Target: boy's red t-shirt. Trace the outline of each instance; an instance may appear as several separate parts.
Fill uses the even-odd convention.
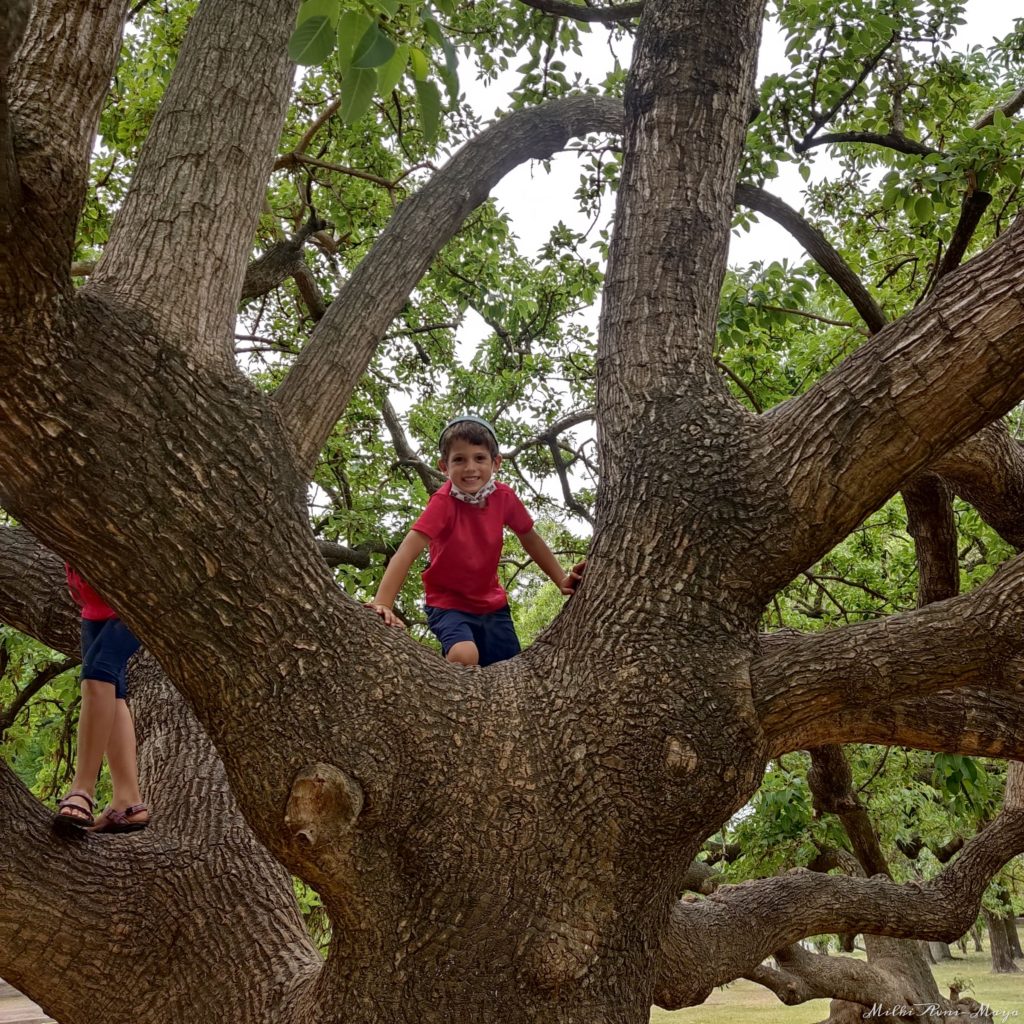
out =
[[[117,612],[104,601],[102,597],[98,594],[70,564],[65,563],[66,576],[71,595],[81,610],[81,617],[86,620],[99,621],[117,617]]]
[[[507,594],[498,581],[497,571],[503,544],[503,530],[506,525],[519,536],[533,529],[534,521],[514,491],[503,483],[498,483],[483,507],[467,503],[451,496],[450,480],[433,494],[425,510],[411,528],[430,539],[430,562],[422,575],[427,604],[434,607],[459,610],[473,614],[488,614],[503,608],[508,602]]]

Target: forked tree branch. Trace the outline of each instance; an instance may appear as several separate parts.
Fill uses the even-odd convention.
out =
[[[300,469],[308,476],[322,444],[345,407],[383,335],[438,252],[458,230],[468,213],[486,199],[494,185],[510,170],[528,159],[545,159],[564,147],[568,139],[593,132],[621,132],[623,113],[619,101],[595,97],[577,97],[518,112],[493,125],[463,147],[420,192],[402,204],[377,242],[341,289],[275,396],[290,434]]]
[[[701,903],[677,903],[663,945],[655,1002],[670,1009],[702,1002],[713,987],[750,973],[769,955],[808,935],[836,932],[866,932],[877,935],[951,941],[966,932],[976,919],[982,895],[993,875],[1010,859],[1024,850],[1024,809],[1009,784],[1004,810],[995,821],[970,841],[950,866],[929,882],[900,885],[885,877],[863,878],[825,875],[801,869],[779,876],[719,889]],[[700,950],[700,965],[694,965],[694,950]]]
[[[1023,698],[1019,676],[1024,659],[1024,556],[1017,556],[981,587],[968,594],[884,619],[813,634],[772,634],[762,639],[761,652],[751,669],[756,705],[773,755],[792,750],[842,742],[883,742],[867,735],[874,727],[876,708],[884,711],[895,701],[906,701],[961,687],[986,687],[993,698],[998,692],[1016,700]],[[894,725],[888,742],[903,743],[899,727]],[[858,722],[864,723],[865,735],[857,734]],[[906,745],[915,745],[908,731]],[[1024,753],[1024,736],[1018,745]]]
[[[85,289],[115,296],[188,349],[198,361],[230,369],[233,365],[233,325],[260,206],[287,107],[292,70],[285,50],[299,0],[241,0],[231,4],[201,3],[191,22],[169,85],[146,140],[130,188],[115,219],[110,239]]]
[[[1006,102],[995,106],[974,123],[973,127],[978,130],[993,123],[995,112],[999,109],[1006,117],[1011,117],[1024,107],[1024,87]]]
[[[901,482],[1007,412],[1024,394],[1024,285],[1006,268],[1024,264],[1024,222],[1019,222],[967,267],[947,277],[921,307],[887,327],[806,393],[777,407],[765,417],[773,457],[771,477],[784,482],[792,527],[782,530],[781,543],[761,564],[761,578],[773,591],[821,556],[895,492]],[[979,311],[975,296],[984,292],[987,301]]]

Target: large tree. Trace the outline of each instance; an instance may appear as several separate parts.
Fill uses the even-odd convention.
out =
[[[949,556],[940,535],[950,490],[969,498],[1011,544],[1020,542],[1020,454],[998,422],[1024,395],[1024,231],[1019,222],[958,270],[960,254],[937,267],[926,298],[893,323],[806,229],[872,336],[806,391],[758,416],[734,398],[713,350],[734,201],[785,220],[793,213],[738,176],[751,115],[762,4],[646,0],[623,103],[584,95],[525,107],[470,140],[392,219],[325,309],[297,260],[316,217],[246,271],[268,178],[276,162],[301,162],[307,142],[278,154],[293,81],[286,51],[298,0],[202,0],[192,18],[99,257],[81,288],[71,274],[94,133],[132,3],[95,0],[12,0],[0,13],[0,410],[0,501],[21,527],[0,531],[0,616],[58,650],[74,652],[74,614],[61,594],[60,556],[71,558],[136,629],[148,652],[134,679],[145,782],[158,823],[141,837],[61,839],[50,834],[47,811],[0,765],[4,842],[0,855],[0,973],[64,1021],[525,1021],[638,1024],[652,1004],[690,1005],[803,936],[836,931],[951,941],[973,924],[987,880],[1024,846],[1024,794],[1011,785],[1001,814],[928,884],[799,872],[721,890],[706,900],[679,901],[694,854],[755,791],[769,757],[832,744],[869,741],[1024,759],[1024,698],[1020,686],[1024,562],[1013,558],[983,587],[900,614],[815,635],[757,635],[763,613],[776,595],[900,489],[918,494],[920,552]],[[446,242],[507,170],[590,132],[623,132],[624,148],[597,350],[596,410],[601,474],[587,580],[552,626],[520,658],[485,670],[459,671],[360,607],[339,588],[310,529],[305,496],[317,459],[383,338]],[[294,277],[317,324],[276,389],[259,389],[236,368],[233,339],[239,301],[267,290],[254,276]],[[326,963],[304,935],[288,872],[318,890],[335,928]],[[857,1001],[870,968],[851,966],[827,991]],[[843,106],[842,89],[817,103],[816,132]],[[544,13],[585,15],[568,4],[536,0]],[[636,17],[636,7],[586,18]]]

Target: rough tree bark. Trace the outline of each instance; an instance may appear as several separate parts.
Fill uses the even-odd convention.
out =
[[[1013,228],[802,397],[756,418],[734,403],[715,368],[711,346],[763,11],[758,0],[645,3],[625,100],[625,152],[598,347],[598,426],[603,472],[589,576],[554,625],[521,658],[481,671],[457,671],[343,596],[327,569],[304,515],[309,466],[380,339],[442,241],[507,168],[622,120],[614,105],[585,96],[508,118],[407,204],[324,316],[277,396],[262,396],[232,367],[230,324],[290,85],[283,49],[299,3],[202,0],[100,265],[77,293],[68,272],[93,129],[113,69],[126,5],[89,0],[36,0],[14,62],[0,61],[10,145],[0,140],[7,191],[0,265],[0,503],[48,549],[72,560],[121,611],[170,682],[149,663],[135,679],[146,772],[157,821],[143,837],[59,840],[11,772],[0,772],[0,972],[68,1023],[206,1019],[309,1024],[502,1020],[508,1024],[641,1024],[655,996],[668,1006],[694,1002],[803,935],[841,930],[952,940],[972,923],[987,879],[1024,845],[1024,812],[1014,803],[927,886],[799,874],[719,891],[698,904],[677,902],[696,850],[754,792],[768,755],[804,744],[873,738],[1024,757],[1024,695],[1010,667],[1024,654],[1018,563],[977,593],[899,617],[874,632],[759,644],[755,628],[771,596],[921,470],[999,418],[1024,395],[1024,228]],[[1,617],[52,643],[59,570],[26,534],[6,530]],[[284,870],[316,886],[335,925],[331,956],[320,965],[299,928]],[[871,642],[897,674],[885,677],[843,645]],[[832,657],[831,672],[807,672],[815,652]],[[866,682],[855,707],[847,683],[852,671]],[[996,647],[1005,666],[979,684]],[[117,960],[116,990],[104,965]]]
[[[1019,969],[1013,959],[1013,952],[1009,942],[1005,925],[1005,915],[995,913],[987,908],[983,908],[983,913],[988,929],[993,973],[1018,973]]]

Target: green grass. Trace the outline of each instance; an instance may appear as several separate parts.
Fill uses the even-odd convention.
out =
[[[703,1005],[671,1012],[654,1008],[651,1015],[651,1024],[811,1024],[827,1019],[829,1000],[816,1000],[793,1007],[786,1007],[768,990],[748,981],[740,980],[722,989],[716,989]],[[964,993],[993,1008],[995,1023],[1024,1024],[1024,966],[1017,962],[1023,973],[1008,975],[991,974],[991,962],[988,952],[962,954],[955,949],[956,961],[936,965],[933,969],[941,994],[948,995],[949,984],[955,976],[970,979],[974,987]]]

